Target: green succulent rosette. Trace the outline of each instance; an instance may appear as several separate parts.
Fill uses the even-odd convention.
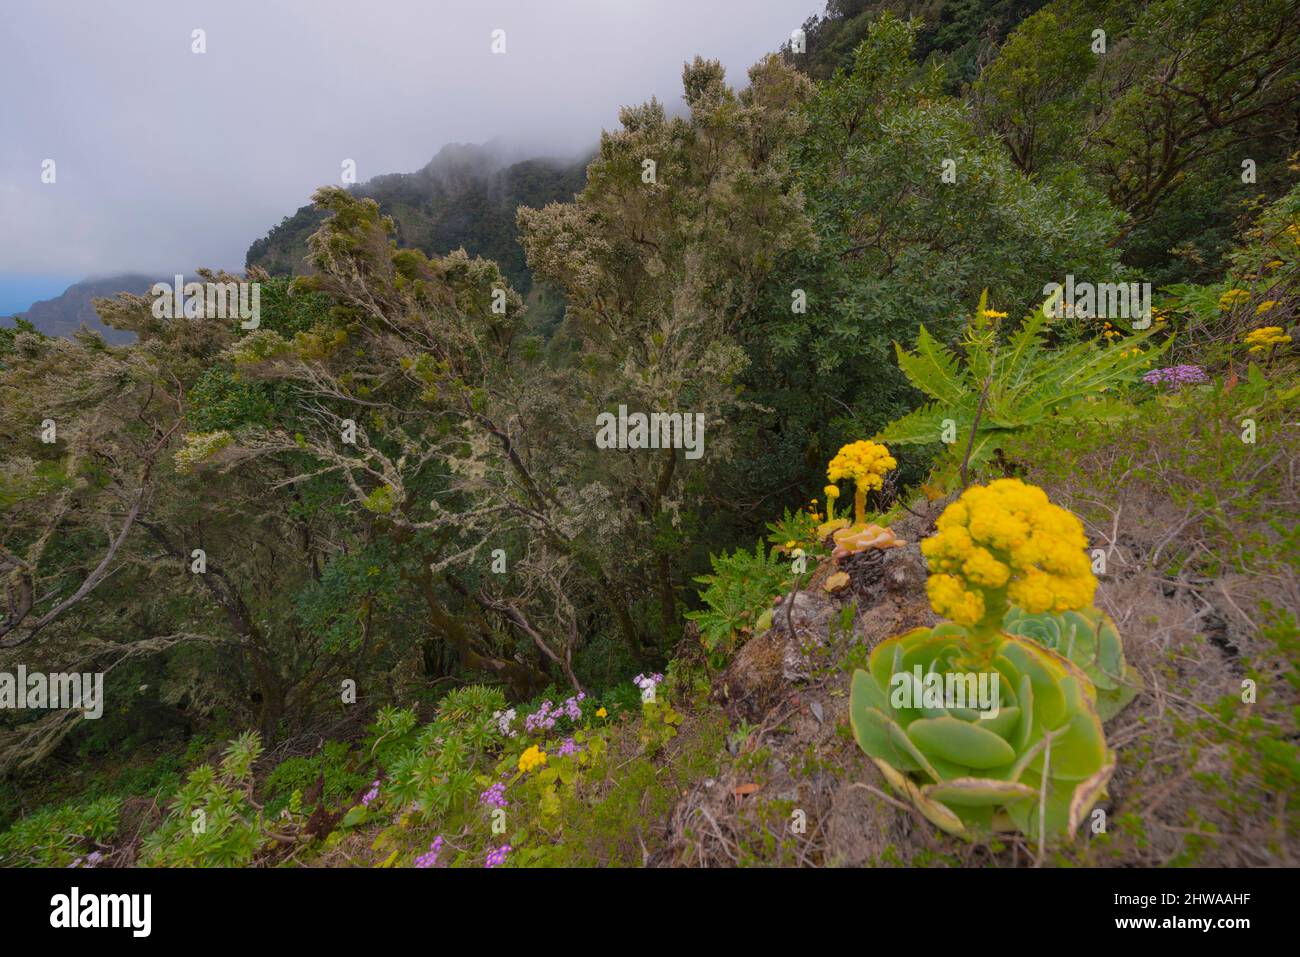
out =
[[[1097,691],[1097,709],[1103,722],[1107,722],[1126,707],[1143,687],[1141,676],[1125,661],[1121,639],[1114,621],[1102,611],[1092,607],[1060,613],[1030,614],[1012,605],[1003,618],[1003,630],[1012,635],[1028,638],[1074,662],[1087,674]]]
[[[872,759],[895,791],[912,802],[926,818],[947,832],[969,838],[1015,828],[1035,840],[1072,834],[1102,795],[1115,766],[1114,754],[1106,745],[1096,705],[1096,692],[1086,674],[1067,658],[1024,637],[1002,634],[986,654],[973,654],[968,629],[950,622],[931,628],[920,628],[882,642],[870,655],[867,671],[857,670],[852,679],[850,718],[857,743]],[[980,668],[998,675],[999,706],[995,717],[984,718],[975,708],[937,706],[915,685],[954,676],[958,682]],[[910,703],[896,693],[909,683],[913,685]]]

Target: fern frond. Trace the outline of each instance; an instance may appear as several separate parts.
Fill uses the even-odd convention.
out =
[[[947,450],[946,461],[961,460],[986,378],[990,384],[970,457],[975,466],[987,461],[1007,437],[1009,431],[1031,426],[1052,416],[1112,419],[1121,412],[1108,400],[1107,390],[1132,382],[1136,374],[1167,347],[1146,348],[1153,329],[1125,339],[1123,346],[1099,346],[1096,341],[1051,348],[1044,342],[1051,300],[1025,318],[1003,349],[993,353],[994,329],[978,317],[967,324],[965,368],[958,367],[922,327],[915,354],[898,348],[900,365],[908,379],[933,398],[943,397],[892,422],[878,433],[877,440],[898,444],[922,444],[940,441],[944,420],[951,420],[957,425],[957,437]],[[987,299],[981,296],[981,311]]]
[[[1047,316],[1043,313],[1051,299],[1041,307],[1031,312],[1023,321],[1019,329],[1011,336],[1004,354],[1003,363],[1009,377],[1014,377],[1016,373],[1031,366],[1031,358],[1043,348],[1043,335],[1048,323]]]
[[[935,403],[927,404],[888,424],[876,437],[878,441],[900,444],[925,444],[940,442],[944,420],[952,419],[955,423],[959,435],[963,429],[968,429],[973,418],[975,398],[968,397],[962,404],[954,406],[943,406]]]
[[[929,333],[925,326],[921,324],[917,340],[915,352],[908,352],[895,342],[895,347],[899,367],[912,385],[939,403],[958,404],[969,391],[956,356]]]

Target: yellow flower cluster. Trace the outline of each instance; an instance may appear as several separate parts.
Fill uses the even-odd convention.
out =
[[[1253,353],[1266,351],[1277,345],[1282,345],[1292,341],[1292,337],[1284,334],[1282,327],[1270,326],[1254,330],[1246,334],[1243,341],[1251,347],[1249,351]]]
[[[897,462],[884,445],[867,440],[861,440],[842,447],[829,464],[827,473],[830,481],[835,482],[848,478],[853,479],[859,490],[881,489],[884,474],[897,467]]]
[[[1246,290],[1236,288],[1225,291],[1219,299],[1219,305],[1221,309],[1228,310],[1244,299],[1248,298],[1249,294]]]
[[[537,746],[533,745],[524,751],[519,758],[518,768],[520,772],[525,773],[543,766],[547,763],[547,753],[543,751]]]
[[[829,501],[839,498],[840,493],[838,486],[831,484],[824,487],[824,493]]]
[[[936,534],[920,544],[932,572],[926,587],[934,612],[959,624],[973,626],[1008,601],[1031,613],[1079,609],[1091,605],[1097,584],[1086,554],[1086,540],[1081,522],[1069,512],[1050,503],[1043,490],[1015,479],[999,479],[986,486],[972,486],[938,518]]]

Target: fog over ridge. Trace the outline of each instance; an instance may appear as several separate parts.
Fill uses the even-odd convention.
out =
[[[8,0],[0,12],[0,34],[9,39],[0,58],[1,124],[6,148],[0,161],[0,276],[55,275],[102,276],[121,272],[242,266],[247,245],[307,201],[316,186],[339,182],[343,160],[355,160],[359,183],[383,174],[418,172],[447,144],[486,144],[505,163],[534,158],[572,159],[593,147],[602,128],[616,128],[619,107],[656,96],[671,107],[680,102],[681,64],[697,54],[722,60],[732,84],[743,85],[747,68],[822,6],[817,0],[719,0],[706,4],[675,0],[453,0],[391,0],[365,5],[345,0],[288,0],[278,3],[148,0],[131,2]],[[492,31],[505,30],[506,54],[491,53]],[[55,183],[41,182],[43,162],[55,160]],[[206,53],[192,52],[195,29],[204,30]]]

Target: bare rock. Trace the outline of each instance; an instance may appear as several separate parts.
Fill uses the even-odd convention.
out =
[[[830,621],[837,608],[825,593],[801,591],[791,597],[787,596],[774,608],[771,628],[751,638],[739,651],[715,687],[714,699],[725,705],[730,715],[747,720],[758,720],[787,693],[791,682],[807,680],[814,668],[812,654],[827,643]]]
[[[928,570],[918,544],[911,543],[902,548],[889,550],[883,553],[881,575],[885,590],[893,595],[904,595],[917,594],[924,596]]]

